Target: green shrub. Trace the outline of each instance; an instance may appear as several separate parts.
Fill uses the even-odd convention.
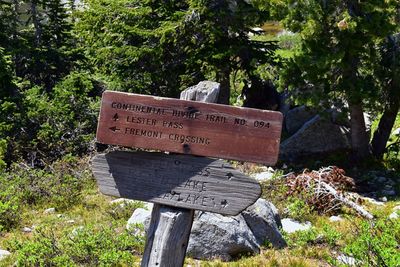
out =
[[[24,97],[24,105],[26,109],[26,121],[27,132],[30,138],[27,142],[32,151],[41,151],[35,156],[38,158],[44,157],[51,160],[57,159],[67,154],[71,153],[77,155],[87,152],[94,137],[97,123],[97,117],[99,106],[99,98],[96,97],[96,90],[93,81],[88,74],[82,73],[72,73],[55,86],[52,94],[47,94],[43,89],[36,87],[26,91]]]
[[[101,89],[88,73],[80,72],[73,72],[68,75],[53,88],[51,92],[47,92],[44,88],[37,86],[32,87],[28,84],[21,84],[17,96],[0,99],[0,140],[6,140],[9,153],[7,160],[8,164],[23,159],[31,165],[43,167],[47,163],[54,161],[68,154],[81,155],[89,151],[93,142],[97,123]]]
[[[20,219],[20,211],[21,209],[20,204],[20,200],[18,192],[15,187],[10,180],[7,179],[4,175],[0,175],[0,234],[2,231],[6,231],[17,225]]]
[[[43,169],[35,169],[22,164],[18,165],[14,164],[11,169],[9,175],[9,180],[13,181],[14,186],[19,193],[21,202],[28,204],[50,204],[60,209],[64,209],[80,202],[81,200],[81,192],[91,178],[91,174],[88,168],[75,158],[69,158],[67,157],[52,164]]]
[[[73,231],[69,230],[64,231],[61,237],[57,237],[51,230],[38,230],[32,239],[24,242],[16,240],[9,243],[9,249],[14,251],[17,266],[109,266],[132,265],[135,259],[134,255],[143,252],[144,238],[132,235],[125,231],[121,233],[117,233],[113,227],[102,227],[96,228],[92,225],[87,227],[77,228]]]
[[[20,219],[21,207],[25,205],[42,205],[51,206],[61,210],[66,209],[81,202],[82,198],[82,191],[86,188],[93,186],[92,174],[85,162],[80,161],[74,157],[65,157],[61,160],[57,161],[43,169],[36,169],[23,164],[13,164],[9,170],[0,174],[0,231],[5,231],[9,230],[17,225]]]
[[[321,229],[313,227],[307,230],[303,231],[297,231],[290,234],[286,234],[286,238],[285,238],[288,242],[289,246],[294,248],[297,247],[306,247],[310,245],[320,245],[324,244],[333,247],[337,246],[337,241],[342,238],[342,234],[334,229],[328,224],[324,224]]]
[[[285,240],[287,240],[289,247],[302,247],[306,246],[310,244],[314,244],[318,236],[318,231],[313,227],[309,229],[304,231],[297,231],[293,233],[289,234],[286,234]]]
[[[6,164],[4,160],[6,151],[7,149],[7,141],[4,139],[0,139],[0,172],[4,171],[6,167]]]
[[[398,220],[381,219],[374,223],[365,221],[361,222],[357,229],[353,235],[354,239],[350,240],[344,249],[344,253],[352,256],[357,259],[360,266],[398,266],[400,259],[399,247],[400,243],[400,221]]]
[[[322,234],[326,243],[333,247],[337,245],[337,241],[341,239],[342,238],[342,234],[334,229],[333,227],[328,224],[324,224],[322,227]]]
[[[312,209],[303,199],[296,197],[290,197],[292,196],[288,197],[288,204],[287,208],[289,217],[293,218],[294,219],[303,221],[304,220],[309,220],[312,216],[313,214]]]

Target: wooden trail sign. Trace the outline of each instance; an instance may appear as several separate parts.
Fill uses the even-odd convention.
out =
[[[97,155],[92,162],[94,174],[102,193],[113,196],[139,200],[183,208],[207,211],[228,215],[236,215],[256,201],[261,193],[261,188],[257,181],[248,177],[235,169],[224,161],[207,158],[182,155],[168,155],[163,153],[115,151],[107,154]]]
[[[278,156],[282,122],[282,114],[277,112],[200,102],[157,97],[110,91],[105,91],[103,95],[97,132],[97,141],[101,143],[160,150],[188,154],[262,163],[272,165],[276,163]]]
[[[277,161],[282,123],[282,113],[243,108],[215,104],[107,91],[103,94],[96,139],[101,143],[160,150],[188,154],[190,155],[170,155],[153,152],[113,152],[95,157],[92,162],[93,171],[103,194],[155,202],[141,265],[143,267],[155,266],[170,267],[183,266],[185,254],[188,242],[195,209],[214,212],[227,215],[235,215],[255,202],[260,195],[261,189],[258,183],[235,170],[228,164],[220,160],[189,156],[196,155],[256,162],[272,165]],[[219,88],[208,92],[208,96],[217,95]],[[215,101],[215,98],[206,97],[207,101]],[[190,98],[190,93],[182,96]]]

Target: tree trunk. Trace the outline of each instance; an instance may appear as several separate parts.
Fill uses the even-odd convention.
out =
[[[343,72],[343,80],[347,86],[346,90],[346,94],[348,102],[350,114],[350,123],[351,141],[352,159],[357,163],[370,156],[369,141],[369,135],[367,132],[364,117],[362,105],[362,96],[360,91],[355,85],[355,81],[361,78],[357,77],[357,72],[359,68],[360,60],[358,56],[351,53],[351,51],[346,51],[343,61],[346,63]]]
[[[370,156],[369,141],[369,137],[366,128],[364,118],[363,111],[361,103],[353,103],[349,102],[350,113],[351,133],[351,142],[352,152],[354,160],[358,162]]]
[[[229,105],[230,99],[230,70],[229,66],[227,66],[220,70],[220,71],[217,75],[217,82],[221,83],[220,84],[220,90],[217,103]]]
[[[385,152],[386,145],[395,122],[397,115],[400,110],[400,72],[393,70],[393,75],[388,92],[388,99],[385,105],[384,113],[380,119],[378,127],[374,134],[371,144],[372,148],[373,156],[378,159],[382,159],[383,155]],[[393,61],[396,65],[396,60],[394,56]],[[393,68],[397,68],[394,65]]]
[[[42,29],[40,23],[39,17],[37,9],[37,2],[35,1],[31,1],[31,4],[30,9],[32,21],[35,29],[35,43],[37,48],[40,45],[41,41],[42,33]]]
[[[395,122],[396,118],[400,108],[400,100],[395,103],[391,103],[386,105],[384,113],[380,119],[378,127],[373,136],[371,144],[373,156],[378,159],[382,159],[384,152],[385,152],[386,144],[390,136],[391,131]]]

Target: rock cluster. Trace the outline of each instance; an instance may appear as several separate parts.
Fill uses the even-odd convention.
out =
[[[278,229],[282,226],[278,212],[273,204],[263,199],[259,199],[257,202],[238,215],[234,216],[225,216],[208,212],[196,211],[187,251],[188,256],[198,259],[204,259],[219,258],[223,260],[229,260],[243,253],[259,253],[261,246],[269,243],[278,248],[286,247],[286,243]],[[151,212],[148,210],[137,209],[132,216],[127,226],[134,234],[139,232],[134,230],[135,224],[143,224],[147,230],[150,220]]]

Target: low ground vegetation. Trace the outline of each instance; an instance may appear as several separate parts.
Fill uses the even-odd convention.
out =
[[[100,194],[89,169],[89,158],[82,159],[67,157],[41,170],[32,171],[26,166],[15,166],[13,170],[2,175],[1,215],[0,248],[11,251],[11,256],[0,262],[0,266],[9,266],[15,264],[19,266],[127,266],[139,263],[144,246],[145,238],[143,231],[130,232],[126,227],[127,220],[135,208],[144,206],[139,201],[126,204],[112,203],[112,198]],[[270,180],[262,182],[264,198],[271,200],[278,208],[282,218],[292,218],[301,222],[310,221],[312,226],[309,230],[283,234],[289,246],[282,250],[273,249],[269,244],[265,244],[260,255],[243,255],[232,262],[222,262],[217,259],[210,261],[203,261],[187,258],[185,263],[196,266],[345,266],[340,257],[344,255],[351,258],[357,266],[395,266],[399,260],[398,246],[400,241],[400,220],[387,218],[400,203],[394,196],[381,206],[364,201],[363,206],[374,215],[374,220],[369,220],[364,218],[351,208],[343,206],[327,211],[322,199],[310,201],[310,194],[301,190],[294,190],[292,169],[288,168],[274,171],[274,177]],[[259,172],[263,169],[257,165],[243,165],[237,162],[237,167],[244,169],[249,173]],[[337,186],[337,176],[344,176],[347,185],[349,178],[340,170],[335,170],[336,177],[331,184]],[[330,221],[330,215],[338,215],[343,219],[339,221]],[[46,212],[49,207],[56,208],[54,212]],[[8,182],[12,176],[14,183]],[[342,191],[347,192],[348,188]]]

